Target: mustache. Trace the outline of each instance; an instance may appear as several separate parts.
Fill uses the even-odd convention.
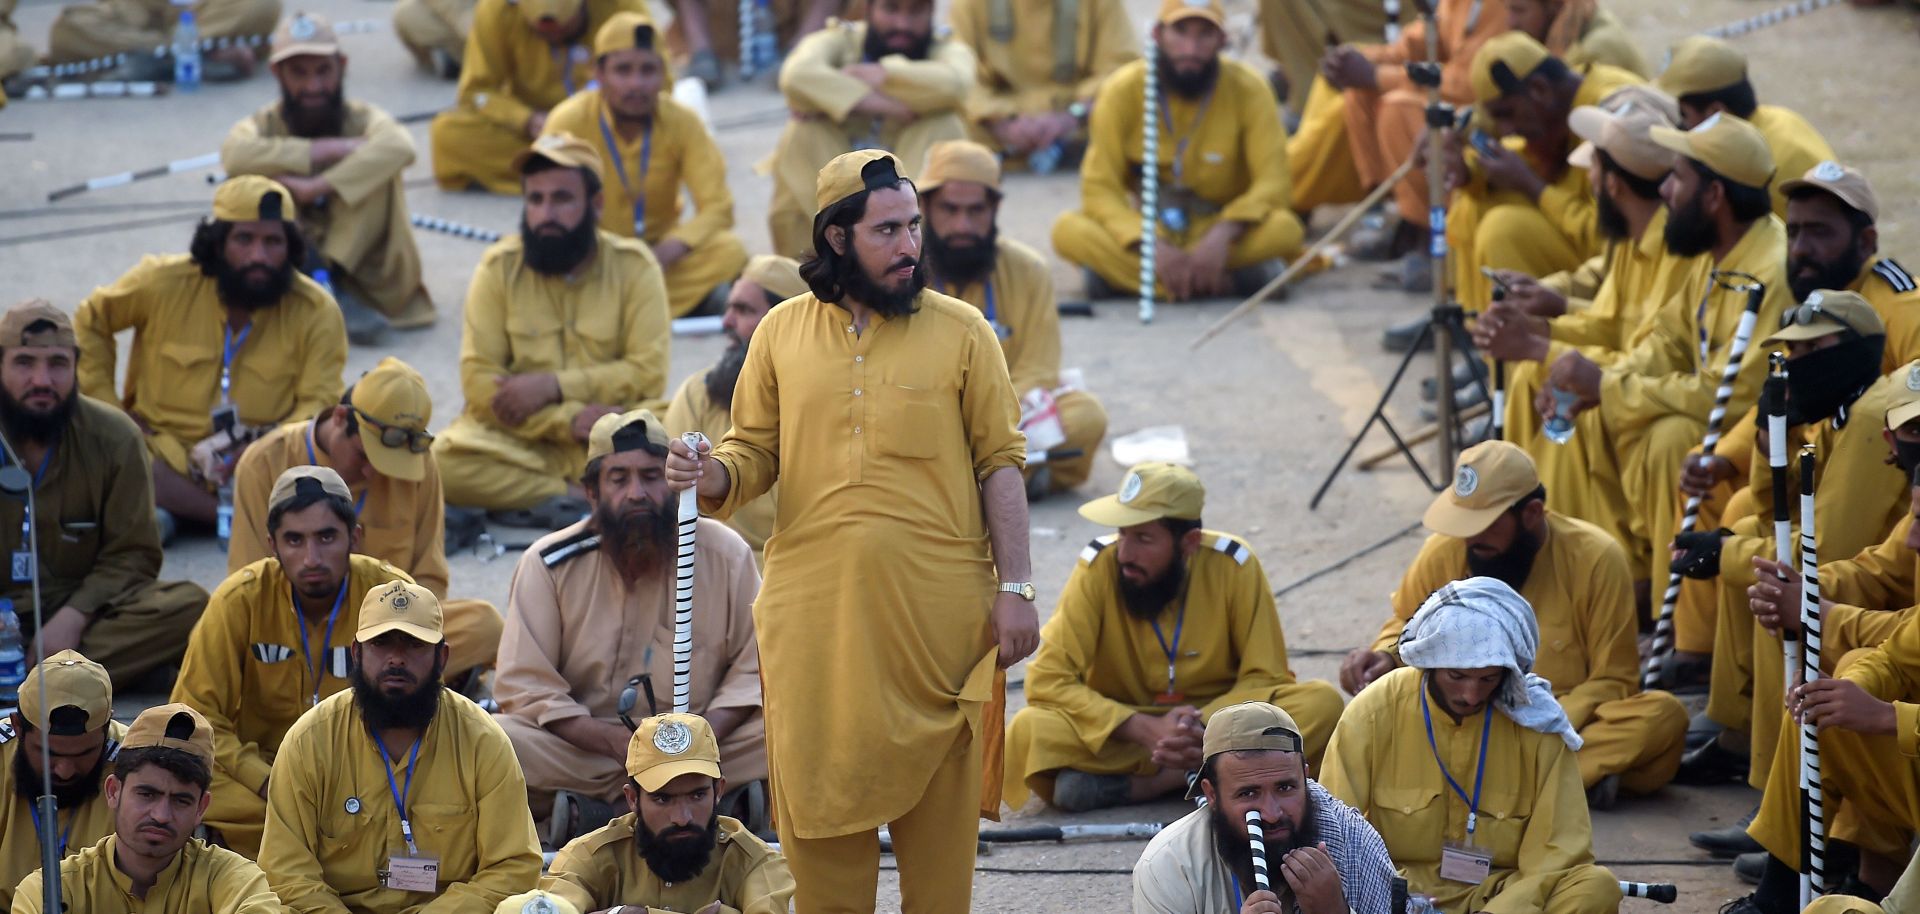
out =
[[[888,267],[887,272],[904,269],[912,269],[918,266],[919,260],[911,256],[903,256]]]
[[[141,822],[136,830],[150,828],[158,829],[163,831],[170,836],[177,836],[177,831],[173,826],[153,820],[146,820]]]
[[[399,668],[394,668],[383,671],[379,676],[383,681],[391,678],[397,678],[409,685],[417,684],[419,678],[407,670]]]

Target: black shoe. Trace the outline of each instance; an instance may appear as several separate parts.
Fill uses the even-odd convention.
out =
[[[474,547],[487,532],[485,512],[478,509],[464,508],[449,505],[445,507],[444,544],[445,553],[449,556],[464,552]]]
[[[1082,269],[1084,291],[1088,299],[1095,301],[1123,298],[1122,294],[1108,283],[1096,272],[1088,268]]]
[[[430,70],[442,80],[456,81],[460,75],[461,67],[461,62],[444,49],[438,48],[429,49]]]
[[[1749,761],[1746,755],[1722,748],[1716,740],[1683,755],[1682,762],[1673,782],[1681,785],[1704,786],[1723,784],[1731,782],[1744,783],[1748,774]]]
[[[1770,914],[1766,909],[1759,905],[1754,895],[1748,895],[1728,902],[1719,909],[1720,914]]]
[[[1685,737],[1685,748],[1690,751],[1694,750],[1718,737],[1725,730],[1725,726],[1714,720],[1703,711],[1692,715]]]
[[[378,344],[390,328],[390,323],[386,317],[366,304],[356,296],[336,286],[334,290],[335,299],[342,314],[348,339],[353,345],[368,346]]]
[[[1696,847],[1707,851],[1715,858],[1732,858],[1763,850],[1760,844],[1748,834],[1747,829],[1754,819],[1758,810],[1756,806],[1735,823],[1721,828],[1696,832],[1689,835],[1689,841]]]
[[[1743,853],[1734,858],[1732,869],[1737,878],[1750,885],[1758,886],[1765,873],[1769,856],[1766,851],[1760,850],[1755,852]]]
[[[1244,299],[1254,295],[1283,273],[1286,265],[1282,260],[1276,259],[1255,264],[1231,271],[1230,282],[1234,294]],[[1283,287],[1270,297],[1267,301],[1284,301],[1287,297],[1287,289]]]
[[[1594,811],[1603,811],[1612,809],[1617,801],[1620,781],[1618,774],[1609,774],[1585,790],[1590,809]]]
[[[1432,334],[1428,333],[1422,338],[1430,317],[1423,315],[1410,321],[1389,327],[1383,332],[1381,343],[1383,349],[1389,352],[1402,353],[1409,351],[1418,342],[1420,352],[1430,351],[1432,347]]]

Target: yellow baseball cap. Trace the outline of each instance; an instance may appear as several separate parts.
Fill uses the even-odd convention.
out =
[[[749,260],[740,277],[783,300],[809,292],[809,287],[798,271],[799,263],[791,258],[774,255],[756,255]]]
[[[537,889],[511,896],[503,900],[496,906],[494,914],[581,914],[576,906],[562,896],[544,890]]]
[[[1000,191],[1002,170],[997,156],[985,146],[969,140],[947,140],[935,144],[929,148],[923,173],[915,185],[923,192],[931,192],[950,181],[966,181],[981,184],[995,191]]]
[[[629,10],[620,12],[608,18],[595,35],[593,49],[596,58],[618,51],[632,49],[655,50],[658,36],[653,20],[644,12]]]
[[[18,709],[23,718],[35,727],[43,727],[55,735],[75,735],[95,730],[107,724],[111,718],[113,695],[111,680],[105,668],[73,650],[63,650],[47,658],[28,672],[18,689]],[[77,727],[53,727],[49,716],[52,711],[68,707],[77,708],[84,716],[84,723]],[[46,694],[46,707],[40,703],[43,681]]]
[[[1186,19],[1197,18],[1205,19],[1218,28],[1224,29],[1226,16],[1222,4],[1217,0],[1163,0],[1157,19],[1158,24],[1173,25]]]
[[[667,448],[669,437],[663,424],[649,409],[641,408],[618,414],[605,415],[598,419],[590,429],[587,456],[588,462],[622,451],[641,449],[644,442],[660,448]]]
[[[1423,516],[1423,524],[1430,530],[1441,535],[1464,539],[1478,535],[1525,496],[1535,491],[1540,484],[1535,464],[1526,451],[1509,442],[1494,440],[1477,445],[1460,454],[1453,485],[1436,497]]]
[[[279,182],[260,175],[238,175],[230,178],[218,186],[214,195],[212,215],[214,219],[227,222],[244,222],[268,220],[293,221],[297,216],[297,208],[289,191]]]
[[[1779,187],[1782,193],[1790,196],[1801,189],[1815,189],[1830,193],[1847,206],[1866,215],[1870,221],[1877,222],[1878,210],[1877,198],[1871,186],[1860,171],[1829,160],[1820,162],[1799,178],[1786,181]],[[0,332],[0,341],[11,336]]]
[[[1731,87],[1747,78],[1747,60],[1739,50],[1724,40],[1703,35],[1694,35],[1683,39],[1671,47],[1669,64],[1654,82],[1659,88],[1676,97],[1708,93]]]
[[[289,468],[277,478],[269,494],[268,507],[269,512],[276,510],[302,496],[317,493],[322,493],[344,499],[351,502],[353,497],[349,488],[336,471],[330,468],[311,465],[302,465]]]
[[[433,408],[423,377],[416,370],[396,357],[387,356],[355,383],[350,398],[351,407],[361,414],[359,436],[369,461],[381,475],[413,483],[425,477],[426,453],[433,438],[425,433]],[[396,438],[403,439],[396,445],[388,442]],[[379,426],[369,428],[369,418]]]
[[[688,774],[701,774],[717,779],[721,777],[717,742],[709,724],[700,715],[669,713],[643,719],[630,740],[625,769],[644,791],[656,792],[676,778]]]
[[[892,187],[907,177],[898,158],[887,150],[869,149],[841,154],[829,162],[818,174],[816,190],[816,212],[863,191]]]
[[[276,30],[271,39],[269,63],[276,64],[292,57],[305,55],[336,56],[341,53],[336,33],[325,16],[301,11],[292,15]]]
[[[569,21],[584,7],[585,0],[509,0],[515,4],[530,24],[537,24],[544,19],[551,19],[562,24]]]
[[[1787,310],[1782,316],[1782,326],[1762,343],[1806,341],[1850,330],[1862,336],[1886,335],[1885,326],[1877,311],[1865,298],[1854,292],[1841,290],[1818,290],[1809,294],[1803,303]]]
[[[69,315],[44,299],[35,298],[17,303],[0,316],[0,347],[11,345],[24,347],[55,346],[77,348],[77,339]],[[44,321],[52,326],[35,331],[30,329]]]
[[[1594,149],[1601,150],[1625,172],[1646,180],[1660,180],[1670,171],[1676,158],[1674,152],[1651,141],[1649,130],[1655,126],[1670,127],[1674,122],[1657,109],[1629,101],[1616,110],[1595,106],[1578,106],[1569,115],[1569,125],[1573,132],[1585,141],[1568,156],[1568,163],[1576,167],[1591,167]]]
[[[1771,179],[1774,169],[1772,154],[1763,136],[1748,122],[1730,114],[1718,111],[1686,131],[1670,127],[1651,126],[1648,133],[1654,143],[1700,163],[1734,182],[1756,188],[1765,188]]]
[[[515,155],[509,164],[514,173],[525,174],[527,165],[535,159],[542,159],[562,167],[574,167],[585,168],[604,181],[603,166],[598,152],[587,142],[564,131],[541,135],[529,146]]]
[[[1920,417],[1920,361],[1916,359],[1891,374],[1901,379],[1901,383],[1892,387],[1896,402],[1887,409],[1885,419],[1887,429],[1896,429]]]
[[[401,580],[395,580],[369,590],[361,605],[355,637],[356,642],[368,642],[390,631],[400,631],[415,639],[428,644],[439,644],[444,638],[443,616],[439,601],[431,591],[420,585]]]
[[[120,751],[153,748],[170,748],[197,756],[212,766],[214,759],[213,727],[199,711],[184,703],[172,703],[146,709],[139,714],[129,726],[120,746]]]
[[[1519,90],[1524,81],[1546,60],[1552,56],[1545,46],[1526,33],[1515,30],[1496,35],[1485,42],[1473,57],[1470,76],[1476,100],[1482,104]]]
[[[1173,463],[1153,462],[1136,465],[1127,472],[1116,494],[1102,497],[1083,504],[1078,511],[1082,517],[1102,526],[1124,528],[1163,518],[1182,520],[1198,520],[1201,516],[1205,498],[1204,485],[1190,469]]]

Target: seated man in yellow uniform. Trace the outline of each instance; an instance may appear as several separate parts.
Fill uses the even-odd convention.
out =
[[[460,366],[465,409],[433,442],[448,504],[492,510],[501,522],[558,529],[577,520],[588,510],[577,494],[590,428],[598,418],[637,405],[657,403],[664,390],[670,337],[667,300],[659,266],[645,243],[616,236],[596,227],[602,202],[600,158],[590,145],[569,135],[550,133],[513,159],[523,185],[522,231],[491,246],[476,269],[466,300]]]
[[[623,12],[610,17],[594,39],[596,83],[555,106],[543,130],[583,138],[601,158],[602,171],[613,177],[604,187],[599,227],[612,235],[645,241],[663,270],[671,314],[718,313],[730,283],[738,275],[749,254],[733,230],[733,197],[726,184],[725,157],[697,113],[664,94],[668,71],[651,20],[641,13]],[[683,187],[695,211],[683,218],[680,200]]]
[[[1209,714],[1251,699],[1280,705],[1298,722],[1307,760],[1317,761],[1342,707],[1338,691],[1327,681],[1296,682],[1288,664],[1284,634],[1261,563],[1242,539],[1201,527],[1204,487],[1191,470],[1169,463],[1146,463],[1130,469],[1117,492],[1081,506],[1082,517],[1118,532],[1094,540],[1081,554],[1027,674],[1028,705],[1015,715],[1008,730],[1003,797],[1017,810],[1031,789],[1056,808],[1076,812],[1156,799],[1187,787],[1187,773],[1201,767],[1201,729]]]
[[[761,60],[762,69],[777,66],[777,58],[791,49],[799,40],[822,29],[836,13],[846,19],[859,19],[867,0],[755,0],[748,35],[743,39],[737,0],[671,0],[674,16],[667,36],[678,61],[684,61],[684,74],[704,81],[710,90],[717,90],[728,81],[721,62],[741,63],[741,47],[770,36],[775,60]],[[761,36],[762,28],[772,35]]]
[[[293,725],[273,766],[260,864],[288,912],[316,914],[346,910],[374,914],[401,914],[429,908],[449,914],[487,914],[506,898],[536,883],[542,862],[522,776],[505,734],[478,705],[441,685],[448,655],[438,600],[424,587],[397,579],[369,591],[360,607],[350,652],[352,688],[323,700]]]
[[[975,84],[975,57],[960,40],[935,30],[933,0],[873,0],[865,22],[835,21],[799,42],[780,69],[779,86],[792,113],[770,161],[774,187],[768,218],[775,255],[798,257],[811,252],[815,189],[819,171],[837,156],[856,149],[881,148],[895,152],[910,173],[919,173],[929,147],[939,140],[965,138],[964,106]]]
[[[1920,356],[1920,283],[1893,258],[1880,256],[1878,228],[1879,205],[1872,187],[1859,171],[1830,160],[1815,165],[1798,178],[1781,182],[1780,190],[1788,198],[1784,216],[1788,241],[1788,275],[1796,300],[1804,301],[1815,289],[1847,290],[1862,295],[1873,307],[1886,329],[1887,337],[1881,363],[1882,372],[1891,372]]]
[[[216,590],[190,642],[172,698],[205,713],[215,730],[214,802],[207,815],[207,827],[218,831],[225,845],[249,857],[257,856],[266,810],[265,798],[272,764],[292,723],[322,698],[349,686],[347,638],[341,636],[354,625],[361,598],[375,587],[406,576],[388,563],[353,552],[360,538],[349,490],[334,470],[303,465],[286,471],[274,485],[266,521],[274,555],[232,573]]]
[[[712,441],[720,441],[732,427],[731,408],[735,387],[745,363],[748,344],[761,319],[775,304],[810,291],[794,260],[773,255],[758,255],[749,260],[740,278],[733,283],[721,324],[730,344],[715,365],[689,376],[675,393],[663,419],[670,438],[677,438],[692,430],[702,432]],[[735,511],[723,522],[741,536],[754,551],[756,562],[764,564],[763,548],[773,529],[778,484],[765,494]]]
[[[1311,4],[1274,0],[1259,0],[1256,16],[1262,54],[1276,66],[1272,79],[1279,102],[1296,118],[1305,110],[1311,88],[1315,84],[1321,60],[1334,48],[1395,43],[1401,34],[1401,22],[1417,20],[1417,13],[1412,4],[1400,3],[1400,15],[1390,21],[1385,4],[1346,0]]]
[[[643,409],[599,419],[591,434],[584,481],[592,516],[535,541],[521,556],[509,591],[510,626],[502,641],[499,671],[492,691],[501,709],[495,719],[508,734],[527,779],[535,817],[552,816],[548,843],[557,846],[603,825],[617,814],[630,731],[620,716],[623,690],[633,687],[639,716],[650,715],[655,694],[673,700],[676,558],[676,500],[664,480],[667,432],[651,412]],[[728,780],[744,789],[768,777],[758,653],[751,611],[760,581],[749,547],[717,520],[700,519],[693,565],[693,621],[688,704],[709,721],[726,754]]]
[[[1070,167],[1084,149],[1086,120],[1101,83],[1120,67],[1139,57],[1139,42],[1122,0],[1095,0],[1064,2],[1015,2],[1011,0],[961,0],[950,5],[947,14],[955,36],[978,55],[977,76],[965,110],[975,139],[1008,156],[1023,157],[1031,171],[1049,171],[1063,164]]]
[[[216,489],[226,484],[242,448],[269,426],[331,406],[339,398],[348,342],[339,310],[326,290],[297,270],[305,255],[294,199],[284,186],[265,177],[252,175],[229,178],[215,191],[212,218],[200,221],[188,255],[149,256],[111,285],[97,289],[79,305],[73,321],[81,355],[79,377],[82,394],[121,405],[143,430],[153,461],[154,497],[165,530],[177,519],[211,527],[219,521],[222,507]],[[124,396],[116,395],[117,333],[133,329]]]
[[[1107,427],[1107,414],[1098,400],[1082,389],[1061,386],[1061,335],[1050,265],[1039,253],[1017,241],[999,236],[997,221],[1002,195],[1000,162],[989,149],[972,141],[954,140],[934,145],[918,184],[923,212],[924,263],[930,287],[978,307],[996,332],[1016,392],[1022,397],[1022,430],[1029,442],[1025,469],[1030,500],[1084,484]]]
[[[19,706],[0,722],[0,775],[8,780],[7,799],[0,807],[0,905],[11,905],[14,885],[41,868],[43,832],[56,839],[62,858],[113,833],[112,802],[102,800],[102,791],[128,728],[111,719],[113,691],[106,669],[71,650],[58,652],[32,668],[19,686]],[[43,822],[37,806],[50,772],[57,822]],[[42,766],[43,743],[53,765],[49,773]],[[47,702],[40,701],[43,686]]]
[[[1582,742],[1545,680],[1531,671],[1541,636],[1532,607],[1506,584],[1493,578],[1475,577],[1447,584],[1427,598],[1399,637],[1403,666],[1364,689],[1340,717],[1319,776],[1328,792],[1366,815],[1407,877],[1413,892],[1429,895],[1442,912],[1531,911],[1559,914],[1616,912],[1621,900],[1619,882],[1593,859],[1591,825],[1575,754]]]
[[[718,801],[727,787],[719,741],[704,717],[672,712],[645,718],[631,735],[625,753],[623,795],[627,813],[563,846],[541,882],[549,891],[583,911],[602,911],[622,907],[676,911],[727,910],[750,914],[783,914],[788,910],[795,883],[783,857],[735,818],[720,815]]]
[[[445,549],[445,511],[438,464],[429,449],[433,437],[425,431],[433,411],[424,379],[411,366],[388,356],[353,384],[338,403],[313,418],[280,426],[252,445],[234,470],[235,515],[227,562],[229,575],[275,553],[268,527],[269,500],[278,479],[290,468],[309,465],[333,469],[352,492],[360,536],[354,550],[392,565],[443,599],[450,581]],[[459,684],[471,673],[492,666],[503,624],[500,612],[486,600],[466,599],[445,602],[451,652],[449,682]]]
[[[1803,174],[1822,161],[1837,158],[1821,134],[1799,114],[1783,107],[1759,104],[1749,76],[1746,56],[1726,40],[1702,35],[1685,37],[1670,48],[1669,62],[1656,81],[1659,87],[1680,101],[1681,126],[1689,128],[1719,112],[1747,121],[1765,138],[1781,181]],[[1785,217],[1787,199],[1783,183],[1775,184],[1772,201],[1774,213]]]
[[[643,0],[479,0],[462,55],[456,105],[432,119],[430,134],[435,179],[444,190],[464,190],[477,185],[494,194],[513,194],[521,189],[516,157],[530,140],[540,137],[551,109],[593,79],[590,45],[599,28],[618,11],[647,12]]]
[[[184,704],[167,704],[143,710],[128,728],[106,781],[105,797],[112,814],[112,833],[64,858],[60,866],[61,911],[153,910],[176,914],[279,914],[283,909],[259,867],[241,855],[193,837],[210,804],[211,772],[215,756],[213,728],[203,716]],[[42,874],[38,869],[19,883],[11,906],[14,914],[39,914],[46,909]]]
[[[1225,56],[1225,15],[1218,0],[1164,0],[1154,31],[1161,125],[1155,253],[1155,295],[1173,301],[1252,293],[1278,273],[1281,260],[1299,252],[1305,230],[1293,212],[1284,131],[1270,86],[1249,66]],[[1138,196],[1146,60],[1122,66],[1102,85],[1091,116],[1087,154],[1081,170],[1081,210],[1063,213],[1054,223],[1050,240],[1061,257],[1082,268],[1091,299],[1131,294],[1139,290],[1139,245],[1143,227]]]
[[[1473,576],[1492,577],[1516,589],[1532,608],[1544,638],[1533,669],[1550,682],[1554,696],[1583,742],[1575,758],[1591,809],[1610,809],[1618,794],[1646,795],[1670,782],[1680,762],[1689,716],[1678,700],[1665,691],[1640,691],[1632,581],[1624,552],[1602,529],[1547,508],[1548,490],[1540,485],[1528,454],[1512,443],[1490,440],[1461,454],[1453,486],[1433,500],[1423,520],[1432,533],[1392,594],[1393,613],[1371,647],[1351,652],[1341,670],[1342,686],[1355,693],[1404,663],[1398,651],[1401,634],[1425,597],[1451,582]]]
[[[394,6],[392,22],[395,35],[414,58],[420,68],[444,80],[458,80],[479,0],[400,0]]]
[[[432,324],[435,310],[422,281],[420,260],[409,219],[402,174],[416,159],[412,135],[386,112],[364,101],[345,101],[343,86],[347,60],[328,21],[319,15],[297,12],[274,33],[270,63],[282,97],[234,124],[221,147],[221,164],[229,174],[262,174],[287,187],[299,206],[299,221],[310,259],[302,268],[327,270],[353,344],[377,343],[388,325],[414,329]]]
[[[181,11],[190,7],[201,39],[246,38],[270,34],[281,17],[282,0],[202,0],[190,3],[174,3],[169,0],[98,0],[63,6],[51,26],[47,59],[53,63],[79,61],[125,53],[129,62],[118,73],[129,79],[164,80],[172,76],[172,56],[153,55],[153,49],[170,46]],[[260,56],[254,48],[236,45],[202,51],[203,76],[210,82],[243,79],[253,74]]]

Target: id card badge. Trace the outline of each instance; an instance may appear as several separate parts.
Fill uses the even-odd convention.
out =
[[[1491,862],[1491,852],[1468,843],[1462,844],[1449,841],[1444,843],[1439,874],[1443,879],[1473,885],[1483,884],[1490,874]]]
[[[32,582],[34,575],[34,567],[33,554],[28,550],[22,549],[11,552],[11,580],[16,583],[23,583]]]
[[[386,888],[403,891],[432,893],[437,891],[438,861],[436,857],[397,854],[389,857],[388,865],[383,882]]]

